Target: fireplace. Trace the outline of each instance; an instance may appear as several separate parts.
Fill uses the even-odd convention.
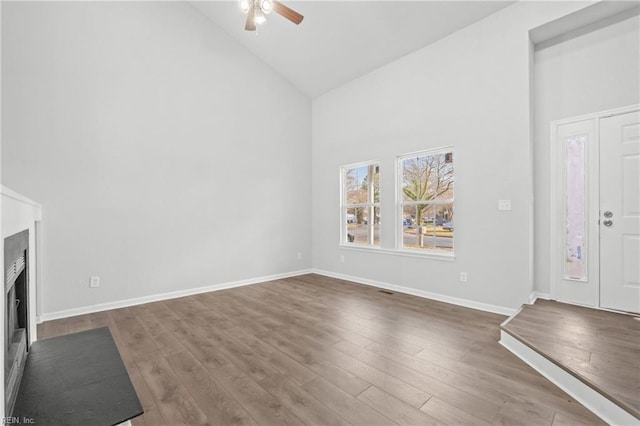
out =
[[[25,230],[4,239],[5,291],[5,342],[4,346],[5,366],[5,416],[11,416],[20,384],[29,346],[28,261],[28,251],[29,231]]]

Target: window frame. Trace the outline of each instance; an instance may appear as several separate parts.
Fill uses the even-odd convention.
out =
[[[348,242],[347,237],[348,232],[347,225],[347,210],[353,208],[377,208],[379,213],[381,212],[381,198],[376,202],[356,203],[350,204],[347,202],[346,175],[348,170],[356,169],[361,167],[365,167],[373,166],[378,168],[378,174],[380,174],[381,161],[377,160],[369,160],[340,166],[340,246],[348,248],[380,250],[382,238],[381,240],[382,229],[380,232],[377,244],[366,243]],[[377,187],[380,191],[380,180]]]
[[[408,205],[440,205],[451,204],[455,216],[455,195],[456,185],[455,150],[453,145],[447,145],[403,154],[396,157],[396,217],[394,230],[396,230],[396,245],[395,249],[400,253],[407,255],[440,259],[455,259],[455,230],[453,238],[453,246],[451,251],[425,248],[413,248],[404,246],[404,207]],[[404,172],[403,161],[409,158],[427,156],[437,154],[446,154],[451,152],[452,156],[454,183],[454,195],[451,199],[437,200],[429,200],[405,201],[403,196]]]

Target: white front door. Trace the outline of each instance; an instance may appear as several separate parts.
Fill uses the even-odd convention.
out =
[[[600,119],[600,186],[600,306],[604,308],[639,313],[640,309],[640,112],[636,111]]]

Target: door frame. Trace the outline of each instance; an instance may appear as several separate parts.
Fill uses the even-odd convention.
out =
[[[600,308],[600,210],[599,184],[600,180],[599,154],[600,148],[600,120],[614,116],[634,112],[640,110],[640,103],[623,107],[552,121],[550,125],[550,184],[549,189],[551,238],[549,244],[550,276],[550,296],[552,300],[558,300],[562,302]],[[588,203],[587,208],[587,223],[586,228],[588,243],[587,265],[590,283],[595,286],[595,290],[583,300],[563,300],[559,290],[559,282],[563,274],[563,264],[562,260],[564,233],[563,219],[564,219],[563,203],[560,201],[564,195],[562,186],[564,174],[563,156],[560,151],[558,133],[559,128],[564,125],[583,122],[591,124],[587,146],[587,170],[586,174]]]

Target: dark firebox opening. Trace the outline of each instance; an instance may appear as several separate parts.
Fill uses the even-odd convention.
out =
[[[19,388],[27,355],[29,338],[28,291],[28,231],[24,231],[5,239],[5,301],[5,327],[4,331],[5,379],[5,416],[11,416]]]

